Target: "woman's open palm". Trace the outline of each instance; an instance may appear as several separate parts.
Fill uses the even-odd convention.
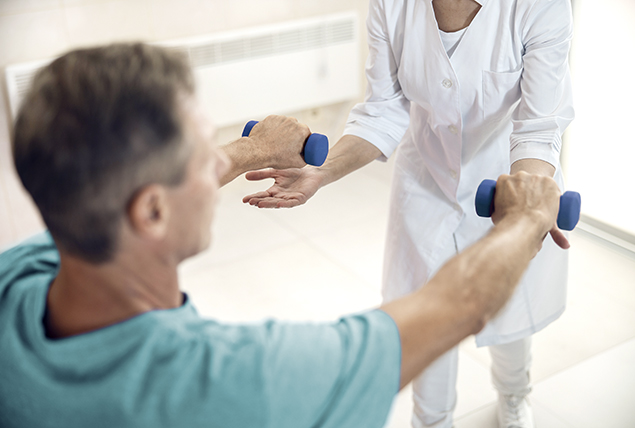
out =
[[[290,208],[303,204],[316,193],[320,186],[320,179],[315,168],[306,167],[301,169],[293,168],[281,170],[273,169],[268,169],[257,171],[248,172],[245,177],[251,181],[257,181],[270,178],[275,179],[274,183],[268,190],[245,196],[242,202],[262,208]]]

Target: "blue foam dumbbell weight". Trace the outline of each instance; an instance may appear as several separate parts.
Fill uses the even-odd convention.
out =
[[[560,204],[557,221],[557,224],[560,229],[570,231],[574,229],[578,222],[580,217],[581,203],[581,197],[579,193],[571,191],[566,191],[560,198]],[[475,204],[477,215],[484,217],[490,217],[494,211],[494,204],[496,185],[496,180],[485,179],[479,186],[476,193]]]
[[[329,148],[328,138],[325,135],[317,133],[313,133],[306,140],[302,155],[306,163],[315,166],[321,166],[325,161],[328,154]],[[243,137],[249,136],[252,129],[259,121],[252,120],[247,123],[244,128],[242,134]]]

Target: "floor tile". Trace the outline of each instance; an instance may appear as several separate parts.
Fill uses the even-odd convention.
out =
[[[268,252],[275,247],[299,240],[298,235],[287,228],[274,221],[262,211],[242,203],[236,192],[229,188],[228,192],[222,192],[212,228],[212,244],[208,250],[184,262],[180,268],[183,273],[192,272],[222,263],[234,261],[246,256]]]
[[[375,307],[380,304],[379,292],[372,290],[363,280],[344,269],[307,244],[294,243],[253,256],[244,258],[235,262],[219,265],[207,270],[202,270],[190,275],[181,275],[182,288],[190,294],[193,301],[203,316],[209,316],[228,321],[252,321],[270,317],[291,320],[333,320],[343,315]]]
[[[573,232],[571,236],[570,287],[581,284],[598,291],[620,305],[626,305],[635,312],[635,257],[631,254],[615,250],[612,246],[604,243],[601,239],[595,238],[591,235],[583,232],[579,233]]]
[[[599,244],[573,232],[571,238],[572,245],[570,258],[567,308],[560,318],[540,332],[534,335],[532,349],[533,355],[532,376],[533,382],[538,382],[560,371],[635,337],[635,313],[629,299],[635,288],[635,271],[631,272],[630,268],[635,262],[622,254],[613,252]],[[465,341],[460,347],[484,365],[490,365],[489,353],[485,348],[477,349],[473,341]]]
[[[499,426],[497,421],[496,410],[497,403],[493,402],[469,414],[457,419],[453,428],[498,428]],[[534,415],[535,425],[538,428],[576,428],[576,426],[570,424],[563,420],[548,409],[534,400],[531,403]]]
[[[381,290],[383,257],[387,218],[383,213],[371,213],[368,219],[352,222],[333,231],[309,239],[310,243],[314,245],[326,255],[346,269],[350,270],[367,281],[375,290]]]
[[[412,385],[409,384],[402,389],[395,399],[388,419],[384,428],[411,428],[411,418],[413,406],[412,395]]]
[[[566,370],[536,385],[534,389],[534,400],[556,413],[576,428],[595,428],[599,427],[626,428],[635,427],[635,397],[634,393],[635,383],[635,339],[629,341]]]
[[[391,183],[394,169],[395,157],[394,155],[386,161],[374,161],[369,164],[360,170],[361,173],[379,181],[382,183]]]
[[[344,178],[321,189],[304,205],[290,209],[266,210],[267,214],[276,221],[289,227],[299,233],[307,237],[318,237],[327,232],[335,230],[339,227],[364,219],[371,215],[380,215],[387,212],[389,188],[388,184],[370,180],[358,171]]]
[[[533,379],[537,382],[564,369],[596,355],[630,339],[635,337],[635,311],[625,304],[619,303],[605,293],[603,288],[610,288],[610,272],[604,271],[604,280],[597,283],[586,281],[597,267],[591,263],[590,267],[571,266],[572,280],[569,285],[569,294],[567,308],[561,318],[541,332],[535,335],[533,344],[534,362],[532,373]]]

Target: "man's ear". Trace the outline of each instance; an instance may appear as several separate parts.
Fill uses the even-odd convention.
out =
[[[138,192],[133,198],[128,207],[128,214],[130,225],[134,233],[138,234],[142,237],[158,240],[163,240],[167,234],[170,214],[171,214],[166,190],[163,186],[157,185],[149,185]]]

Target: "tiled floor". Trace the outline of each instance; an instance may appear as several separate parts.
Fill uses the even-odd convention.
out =
[[[261,210],[242,204],[241,197],[268,185],[261,183],[248,183],[241,177],[224,189],[214,228],[214,244],[210,250],[185,263],[181,270],[182,283],[203,315],[234,321],[256,320],[268,317],[296,320],[326,320],[380,304],[380,277],[389,188],[390,166],[377,162],[320,191],[307,205],[290,210]],[[635,256],[612,248],[582,231],[571,233],[569,298],[567,311],[559,320],[534,337],[533,405],[538,428],[635,428]],[[455,415],[457,428],[495,428],[495,393],[489,379],[489,352],[485,349],[477,349],[469,337],[460,345],[459,400]],[[387,428],[408,428],[410,419],[410,391],[407,387],[396,399]]]

